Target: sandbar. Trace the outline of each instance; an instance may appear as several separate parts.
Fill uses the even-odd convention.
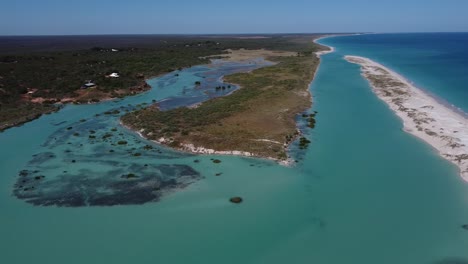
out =
[[[468,120],[463,114],[459,113],[450,107],[440,102],[422,90],[416,87],[403,77],[380,64],[367,58],[355,56],[344,56],[347,61],[360,65],[362,74],[370,83],[372,88],[376,95],[388,105],[403,121],[404,131],[412,134],[428,143],[439,152],[441,156],[457,165],[460,171],[460,176],[466,181],[468,181]]]

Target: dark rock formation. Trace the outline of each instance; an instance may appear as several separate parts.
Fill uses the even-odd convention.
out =
[[[235,203],[237,204],[242,202],[244,200],[240,197],[232,197],[231,199],[230,197],[230,202]]]
[[[28,176],[19,176],[13,192],[16,197],[34,205],[41,206],[58,206],[70,207],[93,206],[132,205],[159,201],[163,195],[175,190],[183,188],[201,178],[200,174],[189,166],[173,164],[150,165],[146,167],[135,163],[126,168],[138,174],[130,173],[126,173],[119,169],[107,172],[99,177],[89,177],[89,171],[83,171],[77,174],[67,173],[55,178],[53,177],[42,178],[41,175],[30,175],[35,173],[29,172]],[[40,180],[34,180],[36,176],[40,176]],[[32,176],[31,181],[27,178]]]

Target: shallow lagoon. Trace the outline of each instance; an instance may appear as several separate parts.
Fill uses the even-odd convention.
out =
[[[87,124],[78,120],[129,104],[124,102],[110,102],[91,106],[69,106],[57,113],[0,134],[1,199],[0,230],[0,261],[8,263],[187,263],[443,263],[455,263],[468,260],[468,232],[460,227],[468,221],[468,186],[458,177],[456,168],[441,158],[422,142],[401,131],[400,121],[373,95],[366,82],[359,74],[359,68],[343,60],[340,52],[324,56],[317,76],[311,87],[314,97],[314,105],[311,111],[318,111],[316,129],[305,131],[313,141],[306,153],[294,154],[301,159],[297,166],[288,169],[267,161],[237,157],[195,156],[160,149],[165,154],[163,158],[147,157],[151,164],[174,164],[190,166],[204,179],[195,181],[183,190],[164,196],[159,202],[127,206],[64,208],[34,206],[14,197],[11,190],[18,180],[18,172],[27,166],[35,154],[44,152],[44,144],[55,131]],[[117,119],[110,119],[105,128],[117,127],[125,136],[140,141],[127,149],[148,144],[129,132],[118,127]],[[141,103],[151,101],[154,96],[139,95],[131,98]],[[241,195],[245,201],[239,205],[230,204],[228,198]],[[100,171],[105,169],[90,163],[85,168]],[[159,92],[166,97],[174,96],[169,88]],[[185,83],[191,86],[200,77],[190,77]],[[116,160],[133,160],[133,156],[116,156]],[[156,88],[149,93],[156,93],[159,79],[150,82]],[[219,158],[223,163],[213,164],[210,158]],[[73,165],[67,165],[63,170],[73,171]],[[86,153],[96,153],[87,145]],[[58,127],[50,125],[69,120]],[[68,132],[58,132],[66,137]],[[15,148],[17,155],[10,155]]]
[[[165,110],[199,103],[213,97],[223,96],[237,89],[235,85],[222,83],[222,76],[237,72],[248,71],[271,63],[261,60],[256,60],[248,63],[224,63],[217,61],[209,66],[198,66],[175,72],[149,81],[154,88],[149,92],[136,96],[97,105],[67,106],[65,110],[77,115],[80,119],[69,118],[70,113],[61,113],[55,114],[37,121],[36,127],[42,125],[46,126],[50,134],[33,155],[31,159],[19,174],[13,194],[17,197],[35,205],[50,205],[76,207],[81,206],[104,206],[124,204],[140,204],[160,200],[161,196],[177,189],[184,188],[203,177],[189,165],[178,163],[181,159],[191,157],[192,155],[176,152],[143,139],[133,132],[119,125],[119,117],[126,112],[145,107],[157,102],[160,109]],[[18,150],[9,149],[10,152],[22,155]],[[214,89],[218,86],[224,86],[224,89]],[[194,83],[201,82],[200,86]]]

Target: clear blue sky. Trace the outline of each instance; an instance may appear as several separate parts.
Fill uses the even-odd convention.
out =
[[[0,0],[0,35],[119,34],[131,33],[129,34],[214,33],[256,33],[319,32],[415,32],[468,31],[468,1],[464,0],[295,0],[135,0],[72,0]]]

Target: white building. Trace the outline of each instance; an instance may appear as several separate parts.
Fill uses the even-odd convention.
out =
[[[91,88],[96,86],[96,84],[90,81],[87,82],[80,88],[84,89]]]

